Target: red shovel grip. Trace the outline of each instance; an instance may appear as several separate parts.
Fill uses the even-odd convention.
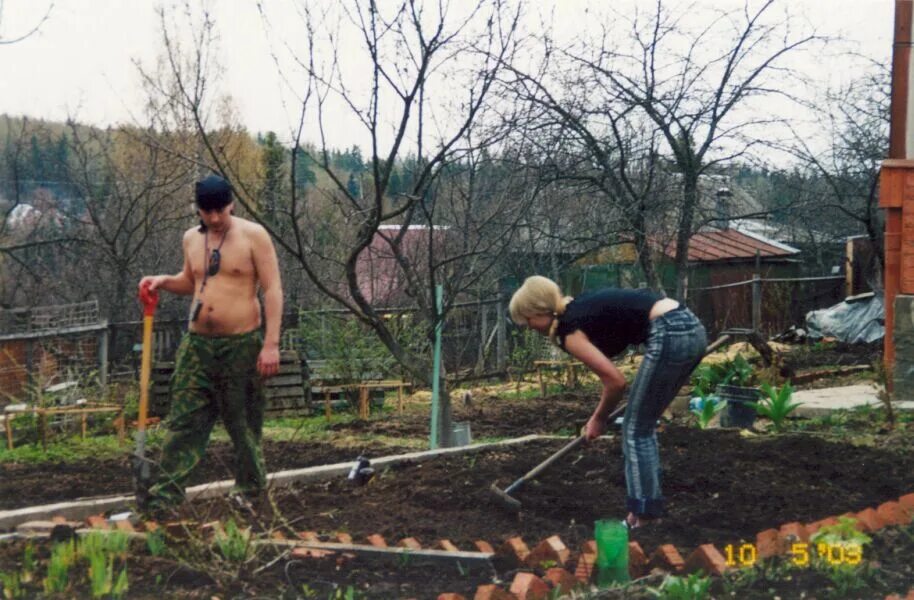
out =
[[[144,316],[153,316],[155,312],[159,298],[158,291],[150,291],[148,283],[140,287],[139,292],[139,298],[144,306]]]

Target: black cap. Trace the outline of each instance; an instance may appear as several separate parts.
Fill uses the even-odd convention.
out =
[[[203,210],[220,210],[232,202],[232,190],[228,180],[216,175],[212,175],[202,180],[197,182],[195,188],[195,200],[198,207]]]

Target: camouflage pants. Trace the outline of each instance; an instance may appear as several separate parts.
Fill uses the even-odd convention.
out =
[[[235,454],[235,480],[237,490],[246,493],[257,493],[265,487],[265,472],[261,443],[265,399],[261,380],[256,370],[256,361],[262,346],[262,333],[256,331],[245,334],[211,337],[190,333],[185,334],[177,350],[175,367],[171,381],[171,405],[166,424],[168,430],[162,452],[159,474],[149,493],[149,507],[157,508],[180,503],[184,498],[184,483],[202,459],[213,427],[220,416],[233,442]]]

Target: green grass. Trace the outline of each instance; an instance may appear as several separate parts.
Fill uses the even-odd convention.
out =
[[[32,464],[48,462],[63,463],[81,461],[92,458],[100,460],[121,458],[126,454],[131,453],[134,447],[132,439],[128,439],[123,446],[118,444],[116,436],[112,435],[89,437],[84,440],[78,436],[72,437],[63,437],[49,443],[46,450],[42,448],[41,443],[20,445],[11,450],[5,449],[0,450],[0,463],[21,463]],[[151,432],[147,438],[147,448],[158,446],[163,436],[161,432]]]

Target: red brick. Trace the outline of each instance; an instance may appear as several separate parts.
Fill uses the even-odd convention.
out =
[[[597,554],[597,548],[595,540],[588,540],[582,545],[581,552],[583,554]]]
[[[900,497],[898,501],[902,506],[909,509],[914,510],[914,493],[910,493]]]
[[[565,569],[560,567],[554,567],[546,570],[544,577],[546,581],[550,582],[553,588],[558,590],[558,595],[564,595],[569,594],[581,584],[575,576]]]
[[[781,526],[778,535],[778,542],[779,554],[784,554],[788,552],[794,543],[807,542],[810,537],[806,529],[801,523],[795,522],[791,522]]]
[[[885,523],[873,508],[868,508],[857,513],[856,516],[859,524],[864,528],[863,531],[868,532],[873,532],[878,530],[885,526]]]
[[[386,540],[379,534],[374,534],[367,536],[366,540],[371,546],[378,547],[388,547]]]
[[[484,553],[495,554],[495,549],[487,542],[482,540],[478,540],[474,542],[474,544],[478,551]]]
[[[779,537],[779,530],[771,528],[758,533],[756,537],[756,547],[759,559],[763,559],[775,556],[779,554],[780,550],[778,541]]]
[[[504,542],[497,550],[497,555],[517,565],[523,565],[527,557],[531,552],[521,537],[512,537]]]
[[[648,570],[648,559],[640,544],[636,540],[628,543],[629,561],[629,574],[632,579],[636,579],[646,574]]]
[[[517,600],[516,596],[494,584],[479,585],[474,596],[474,600]]]
[[[437,600],[467,600],[463,595],[455,593],[443,593],[438,595]]]
[[[666,544],[659,547],[650,557],[648,566],[652,569],[659,568],[665,571],[673,573],[678,573],[684,570],[685,566],[685,562],[675,546],[670,544]]]
[[[110,529],[110,525],[107,520],[103,515],[92,515],[87,518],[86,521],[89,526],[94,529],[101,529],[105,530]]]
[[[450,552],[458,552],[459,550],[450,540],[446,539],[441,539],[436,541],[432,548],[443,550]]]
[[[685,564],[685,571],[690,573],[701,570],[707,574],[721,576],[727,569],[726,563],[724,557],[714,545],[710,544],[703,544],[690,554]]]
[[[886,595],[885,600],[904,600],[897,594],[891,594],[887,596]]]
[[[552,566],[564,567],[567,562],[570,558],[570,551],[562,541],[559,536],[555,535],[540,542],[528,555],[525,560],[526,564],[533,568],[542,568],[544,562],[553,562]]]
[[[593,579],[595,572],[596,554],[585,553],[580,555],[576,566],[574,575],[581,583],[590,583]]]
[[[414,550],[420,550],[422,547],[418,540],[412,537],[401,539],[397,544],[398,547],[406,548]]]
[[[913,516],[911,511],[906,509],[898,502],[890,501],[882,504],[876,509],[877,515],[888,525],[905,525],[911,522]]]
[[[510,592],[516,596],[520,600],[540,600],[545,598],[550,592],[550,588],[547,583],[533,573],[525,572],[517,573],[510,587]]]
[[[129,533],[132,533],[136,531],[132,524],[129,520],[125,519],[114,521],[115,526],[117,530]]]
[[[272,539],[282,541],[287,539],[286,535],[280,530],[276,530],[270,533],[271,540]]]
[[[340,543],[347,544],[352,544],[353,542],[351,535],[347,533],[343,532],[338,532],[335,536],[335,540]]]
[[[313,531],[302,531],[297,533],[297,537],[302,540],[310,542],[315,542],[319,541],[319,537],[317,533]]]
[[[291,557],[301,559],[319,559],[330,558],[337,554],[335,551],[322,549],[299,547],[295,547],[291,553]]]
[[[816,532],[823,527],[834,525],[838,524],[838,519],[835,517],[829,517],[806,525],[807,532],[812,536]]]

